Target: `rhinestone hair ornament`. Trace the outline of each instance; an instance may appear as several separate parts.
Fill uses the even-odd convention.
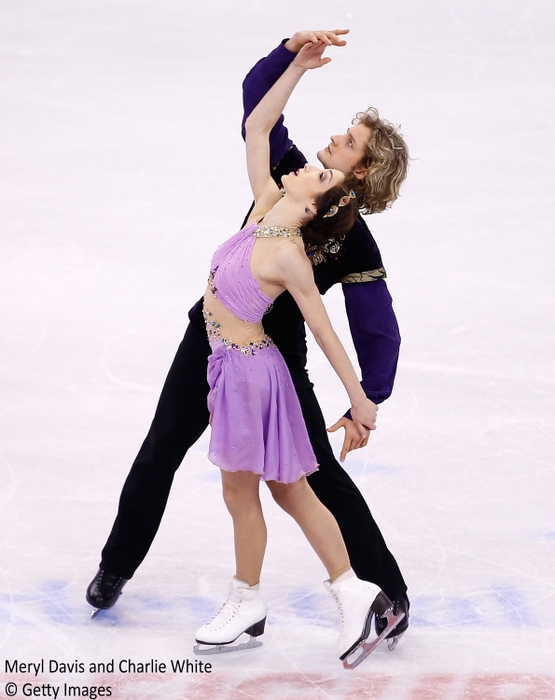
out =
[[[351,190],[349,194],[341,197],[337,205],[332,205],[329,210],[326,214],[324,214],[323,218],[328,218],[336,215],[339,209],[339,207],[343,207],[350,203],[350,200],[356,198],[356,194],[354,190]]]

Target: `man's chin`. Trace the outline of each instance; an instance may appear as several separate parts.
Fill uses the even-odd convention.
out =
[[[323,149],[317,152],[317,158],[322,165],[326,168],[330,167],[329,164],[329,159],[328,161],[329,154],[327,150]]]

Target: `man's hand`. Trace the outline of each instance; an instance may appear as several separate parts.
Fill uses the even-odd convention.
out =
[[[337,29],[332,31],[326,30],[318,30],[314,31],[308,30],[300,31],[296,33],[284,44],[285,48],[294,53],[298,53],[306,43],[316,43],[321,41],[327,46],[345,46],[347,42],[339,37],[348,33],[350,29]]]
[[[340,461],[343,462],[348,452],[366,446],[370,436],[370,430],[367,430],[367,434],[365,438],[362,438],[360,433],[353,421],[345,417],[343,417],[332,426],[328,428],[328,432],[334,432],[340,428],[345,427],[345,433],[344,440],[340,456]]]

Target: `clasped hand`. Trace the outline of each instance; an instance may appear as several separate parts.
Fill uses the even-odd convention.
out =
[[[346,34],[350,30],[336,30],[334,31],[312,31],[298,32],[294,36],[286,45],[297,54],[294,60],[294,64],[305,69],[312,69],[322,67],[331,61],[331,58],[322,56],[326,48],[333,45],[338,46],[344,46],[347,42],[339,37],[340,34]]]
[[[302,69],[312,69],[322,67],[331,61],[330,57],[321,57],[328,45],[322,41],[317,41],[319,42],[305,44],[296,56],[293,62],[293,64]]]
[[[320,41],[329,46],[337,46],[341,47],[346,45],[346,41],[340,37],[349,33],[349,29],[338,29],[334,30],[302,30],[297,32],[285,43],[285,47],[294,53],[298,53],[306,43],[316,43]]]
[[[352,407],[351,413],[353,421],[346,417],[339,419],[335,424],[328,428],[328,432],[334,432],[341,428],[345,429],[344,439],[340,455],[340,461],[343,462],[348,452],[364,447],[368,444],[369,437],[372,430],[376,429],[376,421],[378,406],[368,399],[360,406]]]

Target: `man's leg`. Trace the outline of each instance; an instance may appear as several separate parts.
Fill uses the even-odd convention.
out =
[[[205,331],[190,323],[178,350],[164,385],[150,430],[133,464],[122,490],[117,517],[102,553],[100,568],[112,575],[129,579],[146,556],[161,522],[175,473],[182,461],[186,452],[201,436],[208,424],[209,416],[207,405],[208,384],[206,379],[207,359],[210,352]]]
[[[310,382],[306,373],[295,372],[292,376],[299,399],[311,442],[319,464],[319,470],[308,476],[308,482],[322,503],[332,512],[338,523],[345,542],[352,566],[358,577],[377,584],[392,601],[406,595],[407,587],[395,559],[387,547],[383,537],[362,495],[350,477],[335,458],[329,440],[323,416]]]

